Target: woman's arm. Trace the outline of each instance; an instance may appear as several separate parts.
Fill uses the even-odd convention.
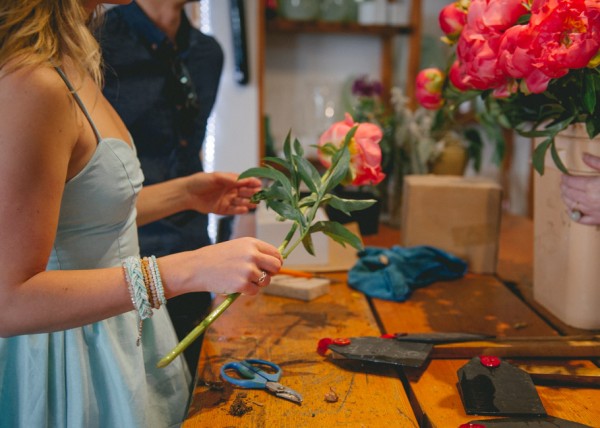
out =
[[[82,116],[68,91],[54,69],[23,70],[0,77],[0,224],[0,337],[68,329],[104,319],[133,309],[121,267],[103,269],[71,271],[45,271],[55,237],[64,186],[73,166],[74,152],[83,132],[90,132],[88,123]],[[236,292],[255,294],[259,289],[254,283],[260,276],[261,270],[276,273],[281,265],[281,260],[275,248],[251,237],[190,252],[178,254],[158,259],[167,297],[193,291]]]
[[[193,210],[204,213],[212,213],[226,215],[246,214],[254,205],[250,204],[250,197],[260,189],[261,185],[260,179],[248,178],[241,180],[237,180],[237,175],[232,173],[215,172],[217,173],[198,173],[157,184],[144,187],[139,196],[137,204],[138,215],[137,219],[138,227],[184,210]]]

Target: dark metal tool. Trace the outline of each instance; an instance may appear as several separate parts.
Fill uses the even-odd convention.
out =
[[[455,343],[486,340],[494,338],[496,336],[476,333],[454,332],[428,332],[426,333],[395,333],[395,338],[400,341],[407,342],[420,342],[437,344],[450,343]]]
[[[351,359],[381,363],[387,363],[401,366],[416,367],[420,367],[426,362],[433,347],[431,343],[407,342],[401,342],[384,338],[376,337],[353,337],[349,339],[349,344],[343,345],[329,344],[328,348],[332,351],[346,358]]]
[[[483,356],[473,358],[466,364],[458,370],[458,385],[465,410],[467,414],[507,416],[546,416],[546,412],[531,378],[526,372],[496,357],[487,357]]]
[[[466,427],[496,428],[593,428],[590,426],[550,416],[546,417],[531,417],[527,418],[523,417],[517,418],[503,418],[483,420],[474,420],[463,425]]]
[[[424,333],[394,333],[396,340],[404,342],[413,342],[432,343],[436,345],[429,358],[436,359],[456,359],[471,358],[478,355],[492,355],[503,357],[580,358],[589,358],[600,357],[600,336],[596,335],[564,336],[501,337],[495,337],[483,334],[455,332],[428,332]]]

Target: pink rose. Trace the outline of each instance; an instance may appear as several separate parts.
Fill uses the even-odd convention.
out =
[[[381,149],[379,145],[383,135],[381,130],[377,125],[370,123],[360,123],[352,140],[349,146],[351,158],[348,178],[344,180],[342,184],[351,184],[359,186],[368,184],[375,185],[381,182],[385,177],[381,170],[381,162],[382,158]],[[341,148],[341,146],[347,134],[352,127],[356,125],[350,115],[346,113],[344,121],[336,122],[320,136],[318,143],[320,148],[329,143]],[[318,153],[321,163],[328,168],[331,164],[331,157],[320,149]]]
[[[418,102],[424,107],[431,110],[435,110],[440,108],[444,102],[442,95],[443,84],[445,79],[445,75],[439,68],[426,68],[419,72],[416,78],[416,90],[415,95]]]

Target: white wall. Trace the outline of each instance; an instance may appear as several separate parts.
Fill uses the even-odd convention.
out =
[[[250,81],[248,85],[241,86],[234,79],[234,69],[233,46],[229,13],[229,0],[202,0],[209,4],[210,18],[210,24],[214,36],[220,43],[225,53],[225,62],[218,96],[213,113],[214,121],[214,127],[205,144],[205,149],[209,150],[213,141],[209,139],[214,137],[214,158],[212,167],[208,166],[209,170],[241,172],[250,167],[258,165],[259,125],[257,72],[258,62],[258,21],[256,0],[245,0],[247,42],[250,61]],[[210,157],[211,153],[204,153],[205,158]]]

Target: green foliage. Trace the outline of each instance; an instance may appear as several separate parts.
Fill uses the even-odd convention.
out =
[[[254,195],[252,199],[253,204],[264,201],[268,209],[275,211],[280,221],[292,221],[292,226],[280,250],[284,259],[301,243],[309,254],[315,255],[311,235],[317,232],[322,232],[344,246],[348,244],[359,250],[363,247],[359,238],[342,225],[333,221],[314,221],[319,207],[329,204],[347,214],[352,211],[362,210],[372,205],[376,200],[357,200],[343,199],[329,193],[349,174],[350,155],[348,147],[357,129],[356,125],[347,134],[341,148],[324,148],[332,157],[330,166],[322,176],[315,167],[303,157],[303,150],[298,140],[291,141],[290,134],[287,135],[283,148],[284,159],[269,157],[264,159],[266,166],[251,168],[240,174],[240,178],[257,177],[269,180],[270,184]],[[305,195],[300,191],[303,183],[309,190],[309,194]],[[300,237],[294,242],[290,242],[297,231]]]
[[[554,162],[562,172],[569,173],[558,155],[555,145],[555,136],[573,123],[584,123],[590,139],[600,134],[600,110],[598,99],[600,92],[600,68],[582,68],[572,70],[566,75],[558,79],[551,80],[546,91],[539,94],[528,94],[520,91],[507,98],[494,98],[491,91],[471,91],[462,93],[453,88],[448,82],[443,92],[447,102],[443,108],[444,114],[452,116],[461,104],[469,99],[478,98],[483,99],[485,110],[478,118],[491,137],[501,139],[498,128],[512,129],[524,137],[543,139],[543,143],[538,144],[532,156],[532,163],[538,173],[544,174],[544,158],[549,149]]]

